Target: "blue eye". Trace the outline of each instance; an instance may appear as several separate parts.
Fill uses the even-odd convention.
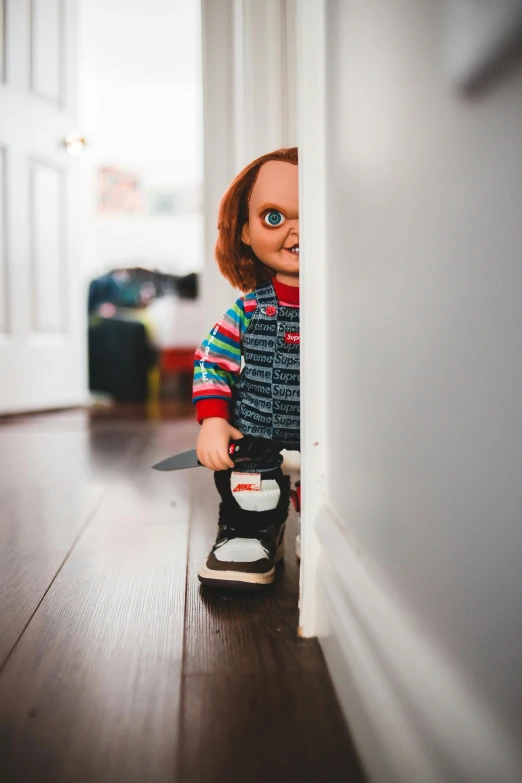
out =
[[[264,216],[264,221],[268,226],[276,227],[282,225],[285,221],[285,217],[279,211],[275,210],[271,210]]]

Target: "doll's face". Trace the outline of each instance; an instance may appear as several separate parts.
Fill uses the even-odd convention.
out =
[[[250,197],[249,208],[249,219],[242,229],[242,241],[251,247],[258,259],[283,279],[298,278],[299,272],[299,216],[298,193],[298,166],[293,164],[280,161],[268,161],[261,167]]]

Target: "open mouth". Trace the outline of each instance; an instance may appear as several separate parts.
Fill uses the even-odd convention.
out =
[[[283,248],[286,250],[295,256],[299,256],[299,244],[296,243],[296,244],[290,247]]]

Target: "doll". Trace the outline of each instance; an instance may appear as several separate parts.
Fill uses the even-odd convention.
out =
[[[283,539],[290,498],[289,478],[283,475],[281,449],[299,450],[300,433],[298,157],[296,148],[278,150],[258,158],[241,171],[226,191],[219,208],[216,257],[221,272],[231,284],[245,293],[225,314],[196,351],[193,398],[201,428],[197,444],[197,455],[201,463],[214,471],[215,483],[221,498],[216,542],[199,573],[199,580],[206,585],[239,589],[258,589],[275,580],[275,564],[284,556]],[[262,461],[244,464],[236,471],[228,453],[229,441],[246,435],[266,439],[274,445],[273,456]]]

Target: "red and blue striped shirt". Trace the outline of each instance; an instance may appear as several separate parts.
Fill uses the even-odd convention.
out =
[[[194,363],[193,401],[196,407],[198,421],[211,417],[230,418],[229,406],[232,399],[232,388],[239,377],[242,367],[242,353],[241,348],[242,338],[247,330],[257,305],[255,292],[250,292],[237,300],[210,332],[196,351]],[[299,307],[299,288],[282,284],[273,277],[272,281],[279,304],[295,307]]]

